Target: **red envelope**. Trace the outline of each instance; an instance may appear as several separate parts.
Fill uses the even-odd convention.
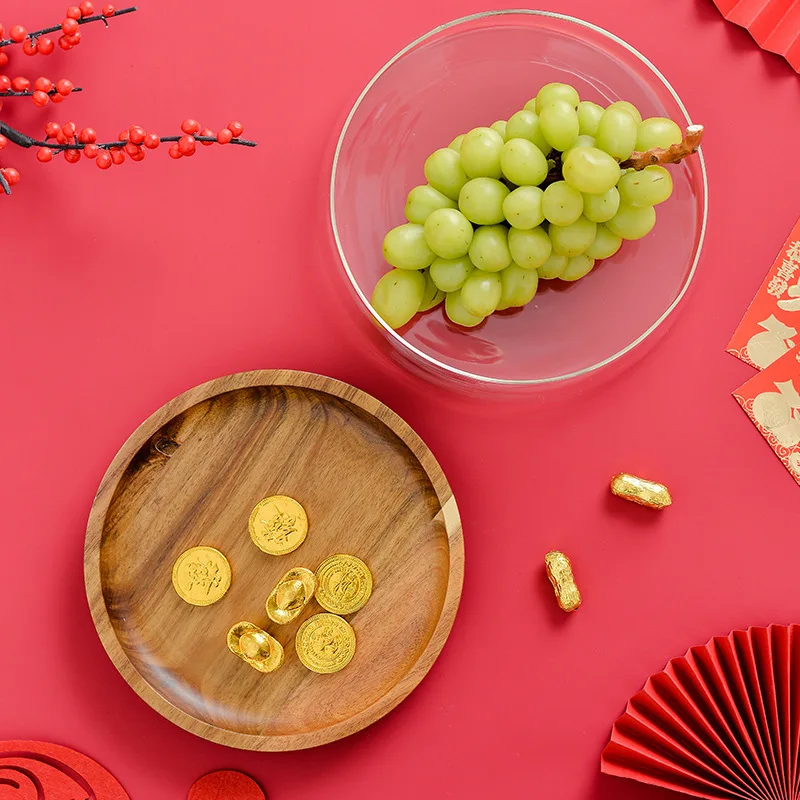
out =
[[[734,392],[734,396],[797,482],[800,483],[800,346],[781,357]]]
[[[778,255],[761,287],[727,346],[727,351],[759,369],[767,367],[800,342],[800,249],[800,220],[798,220]]]

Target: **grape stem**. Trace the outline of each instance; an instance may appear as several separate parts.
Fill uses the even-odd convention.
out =
[[[59,25],[28,33],[26,38],[33,41],[46,34],[60,32],[62,29],[60,23]],[[105,17],[101,14],[82,18],[77,20],[78,24],[81,25],[98,21],[103,21],[108,28],[108,20],[113,17]],[[114,17],[135,12],[137,9],[136,5],[123,9],[115,10]],[[16,44],[12,39],[0,40],[0,48]]]
[[[641,170],[648,166],[671,163],[678,163],[684,158],[698,151],[704,132],[704,127],[700,125],[692,125],[687,128],[682,141],[665,148],[654,148],[645,152],[633,152],[631,156],[620,164],[622,169],[630,168]]]

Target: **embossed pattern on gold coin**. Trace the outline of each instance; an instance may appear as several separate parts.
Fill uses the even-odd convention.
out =
[[[249,530],[252,540],[262,551],[272,555],[284,555],[297,549],[305,540],[308,530],[308,518],[303,506],[291,497],[278,495],[265,498],[256,505],[249,518]]]
[[[325,610],[335,614],[347,615],[353,613],[363,607],[371,596],[373,584],[372,574],[366,564],[359,558],[346,554],[336,554],[323,561],[316,571],[317,584],[316,597],[318,602]]]
[[[231,567],[226,557],[216,549],[206,546],[199,546],[189,549],[180,555],[173,566],[172,581],[175,591],[185,602],[197,606],[207,606],[217,602],[225,595],[231,585]]]
[[[297,653],[301,662],[311,671],[324,674],[338,672],[349,664],[355,652],[356,640],[354,629],[341,617],[327,613],[320,613],[306,620],[298,631],[295,643]]]

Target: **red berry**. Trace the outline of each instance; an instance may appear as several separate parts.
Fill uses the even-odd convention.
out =
[[[27,91],[31,88],[31,83],[29,79],[22,77],[15,77],[11,82],[12,89],[17,92],[22,92]]]
[[[42,147],[37,151],[37,160],[43,163],[50,162],[53,157],[53,152],[50,148]]]
[[[38,43],[33,40],[28,38],[23,42],[22,49],[25,54],[31,56],[38,54]]]
[[[72,49],[72,45],[69,42],[66,36],[63,35],[58,38],[58,44],[60,48],[66,51]]]
[[[144,140],[146,133],[144,129],[140,126],[134,125],[129,128],[129,141],[135,144],[141,144]]]
[[[84,154],[87,158],[92,159],[97,157],[100,151],[98,145],[93,143],[88,143],[84,148]]]
[[[157,149],[160,144],[160,139],[158,135],[153,133],[150,133],[145,136],[144,141],[144,146],[150,149]]]
[[[69,6],[66,12],[66,17],[76,20],[80,19],[82,15],[81,9],[77,6]]]
[[[99,169],[109,169],[112,165],[112,156],[107,150],[103,150],[97,155],[95,164],[96,163]]]
[[[116,148],[111,151],[111,156],[113,164],[118,165],[122,164],[125,160],[125,155],[124,151],[120,148]]]
[[[197,133],[200,129],[200,123],[193,119],[185,119],[181,124],[181,129],[183,133],[188,134],[193,134]]]
[[[244,129],[242,123],[235,121],[229,123],[227,127],[230,130],[234,137],[240,137],[242,134]]]
[[[60,79],[56,84],[57,93],[65,97],[69,95],[73,91],[74,87],[73,83],[67,79]]]
[[[5,29],[4,25],[0,22],[0,39],[5,39]]]
[[[16,169],[12,168],[4,168],[1,170],[9,186],[13,186],[19,183],[20,178],[20,174]]]
[[[120,132],[118,136],[118,141],[128,141],[129,139],[129,134],[130,136],[129,130],[125,130],[121,132]]]
[[[214,139],[214,132],[208,128],[204,128],[199,131],[198,136],[203,137]],[[204,146],[213,146],[214,141],[203,141],[202,144]]]
[[[64,101],[65,97],[64,96],[57,93],[54,94],[50,96],[50,101],[53,103],[58,104]]]
[[[7,53],[3,52],[0,51],[0,67],[7,65],[8,61],[8,57]]]
[[[132,161],[138,162],[144,160],[146,151],[141,147],[136,147],[134,153],[129,152],[129,155]],[[125,147],[127,148],[129,145]]]
[[[76,33],[79,29],[79,24],[75,18],[66,17],[61,24],[61,29],[65,35],[70,35]]]
[[[32,100],[34,104],[38,107],[44,107],[49,100],[49,96],[47,92],[39,91],[35,91],[32,96]]]
[[[69,141],[67,137],[61,129],[60,129],[55,136],[56,142],[60,144],[65,144]]]
[[[125,152],[132,157],[139,152],[140,146],[136,144],[131,140],[126,143],[124,148]]]
[[[5,92],[9,91],[11,88],[11,80],[5,75],[0,75],[0,91]]]
[[[216,138],[218,143],[222,144],[226,144],[230,142],[233,138],[233,134],[229,128],[222,128],[217,134]]]
[[[64,159],[69,163],[76,163],[80,160],[81,156],[81,151],[76,149],[72,149],[64,151]]]
[[[186,156],[190,156],[194,154],[196,150],[196,141],[194,137],[190,135],[183,135],[178,143],[178,147],[182,155]]]
[[[9,37],[13,42],[20,43],[26,38],[27,34],[27,30],[23,26],[19,25],[15,25],[10,28]]]
[[[88,0],[84,0],[80,4],[79,8],[82,16],[85,17],[94,15],[94,8],[93,3]]]
[[[82,35],[79,31],[65,37],[70,46],[77,46],[81,42]]]
[[[82,143],[92,143],[96,142],[97,134],[95,130],[88,127],[81,130],[78,136],[79,141]]]
[[[77,130],[77,125],[73,122],[66,122],[62,127],[62,131],[65,136],[69,139],[73,139],[75,137]]]
[[[38,52],[42,55],[49,55],[53,53],[55,46],[54,41],[48,37],[41,37],[38,41]]]
[[[38,77],[34,83],[35,89],[39,91],[48,92],[53,88],[53,84],[51,80],[45,77]]]
[[[0,135],[0,150],[4,149],[7,146],[8,142],[7,138],[4,136]]]
[[[50,121],[45,126],[45,132],[47,138],[55,138],[61,131],[61,126],[56,122]]]
[[[114,15],[116,10],[114,6],[110,4],[105,4],[102,9],[102,16],[109,17]]]
[[[176,160],[182,158],[182,154],[180,150],[177,142],[171,144],[168,152],[170,157]]]

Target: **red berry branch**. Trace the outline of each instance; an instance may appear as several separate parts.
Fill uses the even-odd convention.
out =
[[[192,119],[185,119],[181,125],[181,135],[160,136],[135,125],[120,133],[116,141],[98,142],[96,131],[88,126],[79,130],[73,121],[62,124],[50,121],[45,126],[45,139],[41,140],[27,135],[0,120],[0,152],[10,143],[25,148],[37,147],[37,160],[45,164],[61,153],[67,163],[77,163],[83,157],[95,160],[97,167],[104,170],[128,160],[143,161],[147,150],[155,150],[163,143],[169,143],[168,155],[175,160],[195,155],[198,142],[204,146],[234,144],[255,148],[256,142],[242,139],[243,125],[235,121],[216,132]],[[69,7],[61,25],[29,33],[23,26],[15,25],[9,29],[9,38],[5,39],[5,28],[0,23],[0,48],[19,43],[27,55],[48,55],[54,51],[54,42],[45,34],[61,32],[58,43],[63,50],[70,50],[81,42],[80,25],[102,20],[108,28],[108,18],[134,12],[136,6],[117,10],[110,3],[103,6],[100,14],[95,15],[93,2],[84,0],[78,5]],[[55,81],[42,76],[32,83],[28,78],[0,75],[0,110],[2,106],[2,98],[31,97],[35,105],[43,108],[48,102],[61,103],[72,93],[82,91],[65,78]],[[20,179],[19,171],[13,168],[0,168],[0,186],[7,195]],[[8,56],[0,50],[0,68],[8,64]]]

